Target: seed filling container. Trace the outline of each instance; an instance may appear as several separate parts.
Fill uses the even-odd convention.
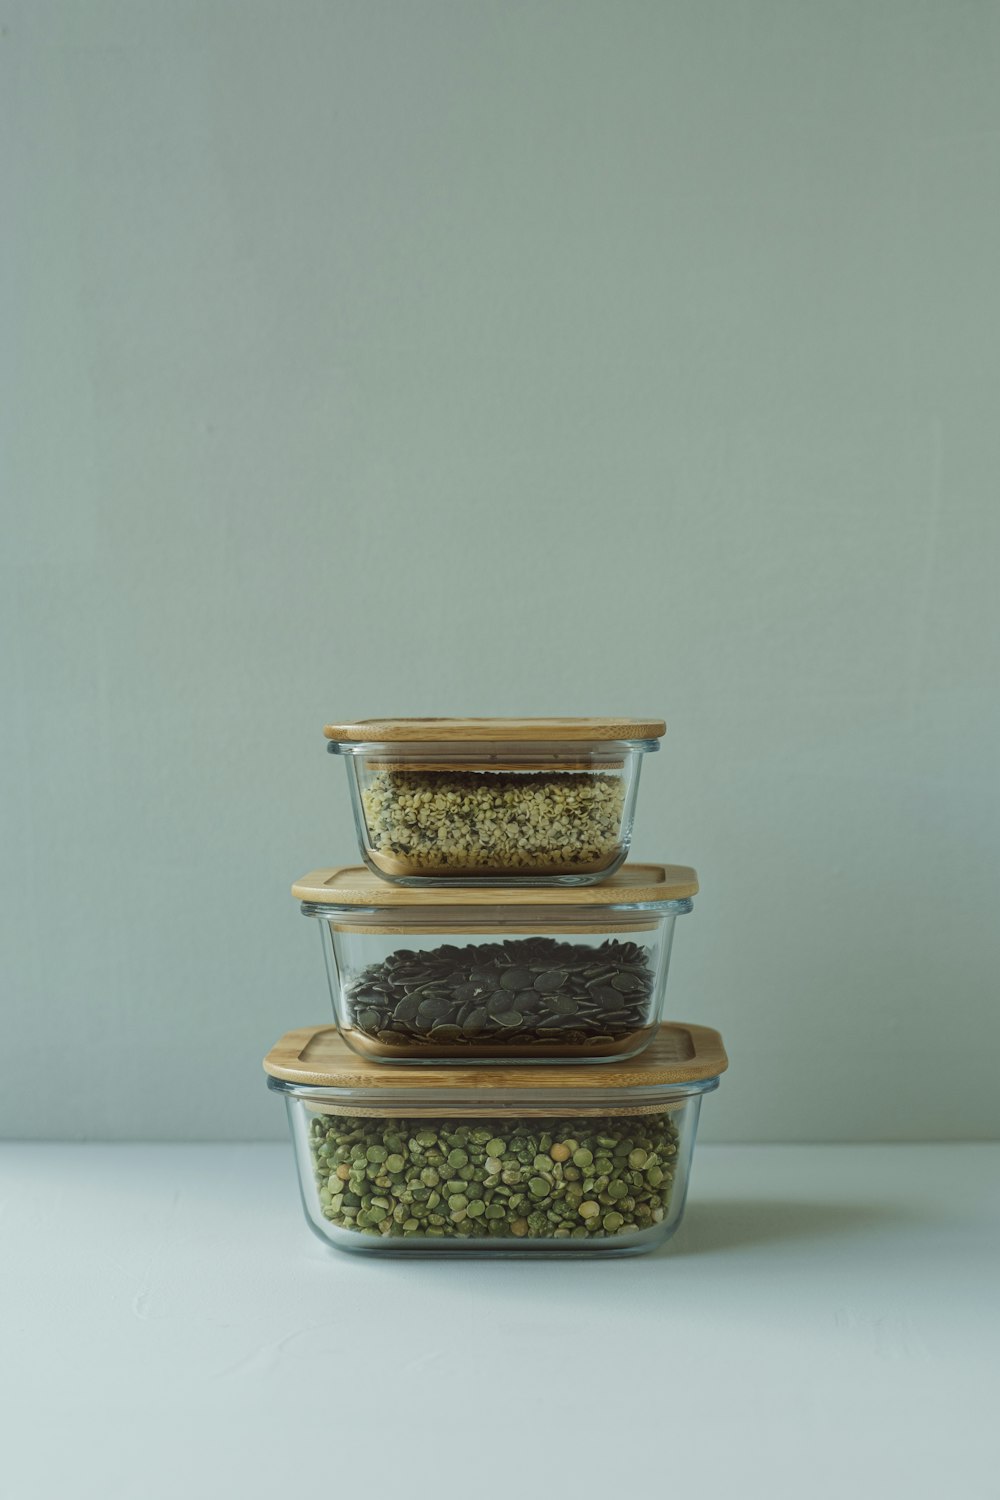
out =
[[[623,1066],[480,1069],[456,1067],[416,1070],[356,1058],[332,1026],[289,1031],[263,1061],[269,1087],[285,1096],[305,1214],[316,1235],[338,1249],[365,1253],[438,1254],[631,1254],[653,1249],[673,1235],[682,1220],[701,1099],[716,1087],[728,1061],[718,1032],[697,1025],[664,1024],[641,1057]]]
[[[345,758],[362,858],[371,870],[390,881],[414,885],[446,881],[489,885],[505,883],[586,884],[601,880],[617,870],[628,854],[642,756],[657,749],[666,727],[663,721],[592,719],[427,719],[365,720],[325,726],[330,751]]]
[[[313,871],[291,887],[305,915],[316,919],[321,936],[335,1018],[347,1047],[364,1056],[397,1063],[599,1063],[635,1056],[652,1041],[662,1015],[675,918],[690,911],[699,885],[693,868],[629,863],[599,886],[555,887],[412,888],[385,883],[364,867]]]

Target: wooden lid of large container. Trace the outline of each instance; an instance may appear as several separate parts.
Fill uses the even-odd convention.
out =
[[[571,1090],[575,1092],[648,1088],[695,1083],[719,1076],[729,1065],[720,1034],[713,1029],[688,1023],[663,1023],[649,1046],[636,1057],[619,1064],[504,1064],[431,1066],[376,1061],[360,1058],[348,1047],[334,1026],[305,1027],[288,1032],[274,1045],[263,1061],[264,1071],[276,1079],[307,1086],[344,1089],[465,1091],[474,1090],[485,1094],[494,1089],[538,1091]]]
[[[407,718],[403,719],[376,719],[328,724],[324,728],[324,736],[333,741],[380,743],[499,743],[603,741],[658,739],[666,733],[665,721],[622,718]]]
[[[588,907],[686,900],[699,892],[698,877],[691,867],[630,863],[599,884],[575,886],[485,885],[471,887],[454,884],[414,887],[390,884],[365,867],[343,867],[315,870],[296,881],[291,888],[293,896],[304,903],[342,907],[388,908],[475,907]]]

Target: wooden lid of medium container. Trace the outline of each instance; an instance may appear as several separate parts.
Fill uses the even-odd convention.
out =
[[[408,742],[425,743],[503,742],[522,743],[533,741],[565,742],[658,739],[667,731],[663,720],[596,718],[408,718],[404,719],[371,719],[353,722],[326,724],[323,733],[329,740],[349,742],[394,743]]]
[[[316,870],[296,881],[291,888],[293,896],[305,903],[345,907],[392,908],[475,907],[589,907],[684,900],[694,896],[699,890],[697,874],[691,867],[630,863],[599,884],[575,886],[541,886],[517,885],[464,887],[452,884],[429,887],[411,887],[390,884],[365,867],[345,867]]]
[[[381,1062],[360,1058],[347,1046],[335,1026],[305,1027],[288,1032],[274,1045],[262,1063],[266,1073],[277,1079],[307,1086],[349,1089],[462,1091],[475,1090],[485,1094],[494,1089],[534,1091],[565,1090],[584,1092],[695,1083],[719,1076],[729,1065],[720,1034],[714,1029],[687,1023],[662,1023],[650,1045],[639,1055],[620,1064],[504,1064],[493,1062],[487,1067],[454,1065],[436,1066]]]

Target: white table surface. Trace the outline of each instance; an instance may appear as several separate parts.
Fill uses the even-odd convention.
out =
[[[305,1227],[288,1146],[0,1146],[0,1343],[3,1387],[0,1492],[8,1500],[272,1500],[276,1494],[500,1500],[549,1496],[697,1496],[996,1500],[1000,1495],[1000,1146],[698,1147],[686,1220],[671,1246],[650,1256],[606,1262],[360,1259],[326,1249]]]

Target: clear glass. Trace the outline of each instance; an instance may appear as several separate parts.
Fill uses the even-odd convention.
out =
[[[330,742],[328,749],[345,759],[361,855],[368,867],[381,877],[403,885],[452,884],[593,884],[618,870],[629,852],[642,755],[659,749],[658,739],[628,741],[500,743],[381,743]]]
[[[345,1042],[357,1053],[374,1059],[416,1063],[599,1062],[635,1056],[651,1041],[662,1018],[675,918],[693,909],[691,898],[647,904],[517,908],[489,906],[362,909],[303,903],[302,912],[318,920],[335,1019]]]
[[[683,1216],[702,1094],[718,1086],[718,1077],[691,1084],[587,1092],[502,1090],[475,1093],[312,1088],[269,1078],[269,1087],[285,1094],[304,1210],[310,1227],[326,1244],[355,1253],[417,1255],[634,1254],[657,1248],[678,1229]]]

